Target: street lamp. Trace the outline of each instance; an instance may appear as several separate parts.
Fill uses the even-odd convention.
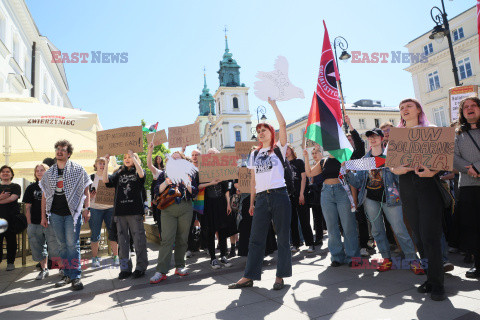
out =
[[[436,6],[431,9],[431,17],[436,25],[433,29],[431,34],[429,38],[439,43],[442,42],[444,37],[446,36],[448,41],[449,48],[452,65],[452,70],[454,75],[455,85],[460,86],[458,75],[458,71],[455,59],[452,41],[446,12],[443,0],[441,0],[442,6],[442,10]],[[438,12],[433,12],[436,10]]]
[[[256,136],[257,131],[256,133],[256,128],[251,128],[252,137],[251,138],[252,141],[256,141],[257,137]]]
[[[257,115],[257,123],[260,123],[260,119],[264,123],[266,119],[267,121],[267,117],[265,116],[266,112],[266,108],[264,106],[260,105],[261,106],[258,106],[256,111]],[[262,114],[261,119],[259,116],[259,114]]]
[[[334,40],[334,46],[335,56],[338,73],[340,74],[337,55],[337,50],[336,52],[337,45],[342,51],[342,52],[339,58],[340,60],[345,61],[346,61],[351,58],[351,55],[346,51],[348,48],[348,43],[345,38],[341,37],[342,36],[337,36]],[[343,91],[342,87],[341,78],[340,76],[338,82],[341,95],[342,103],[343,105],[344,103]],[[348,129],[347,125],[345,121],[345,112],[343,112],[343,124],[345,132],[346,133],[348,133]]]

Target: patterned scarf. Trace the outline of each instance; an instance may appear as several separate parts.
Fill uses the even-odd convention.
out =
[[[351,207],[351,212],[355,212],[356,210],[355,204],[352,193],[351,192],[350,186],[346,180],[345,173],[346,175],[346,170],[344,166],[342,166],[339,173],[339,177],[338,178],[342,185],[342,186],[346,192],[348,197],[350,201]]]
[[[84,191],[92,182],[84,168],[78,164],[68,160],[65,166],[63,173],[64,190],[69,209],[72,214],[74,225],[75,226],[82,209],[86,196],[84,195]],[[58,169],[57,164],[54,164],[44,175],[39,184],[45,195],[47,216],[49,218],[51,214],[51,208],[55,192],[58,176]]]
[[[359,159],[346,161],[345,163],[345,167],[347,170],[362,171],[369,170],[378,169],[383,165],[385,165],[386,156],[377,156],[375,157],[366,157]]]

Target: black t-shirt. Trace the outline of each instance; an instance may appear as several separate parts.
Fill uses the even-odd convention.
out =
[[[26,203],[31,204],[30,215],[31,213],[31,224],[40,224],[41,220],[41,208],[42,192],[39,186],[38,181],[29,185],[26,189],[23,198],[22,202]]]
[[[14,201],[9,203],[4,204],[0,204],[0,217],[5,218],[10,218],[15,215],[19,213],[20,211],[18,203],[18,199]],[[21,194],[21,186],[15,183],[11,183],[7,185],[0,185],[0,193],[5,192],[10,193],[10,195],[18,195],[19,198]]]
[[[105,185],[110,188],[114,187],[115,189],[114,214],[118,216],[137,215],[143,215],[144,211],[143,202],[144,202],[142,192],[143,194],[145,179],[145,172],[143,178],[140,178],[136,172],[135,168],[130,170],[122,168],[109,176],[109,182]]]
[[[368,178],[366,186],[367,192],[367,198],[376,201],[381,202],[385,202],[385,194],[383,176],[383,169],[375,169],[369,171]]]
[[[303,160],[299,159],[295,159],[289,162],[292,169],[294,188],[295,186],[295,191],[296,195],[300,195],[302,177],[301,174],[305,172],[305,165]]]
[[[63,177],[64,169],[57,168],[58,170],[58,176],[55,191],[51,208],[50,212],[62,216],[66,216],[71,215],[70,211],[66,197],[64,187],[64,181]]]

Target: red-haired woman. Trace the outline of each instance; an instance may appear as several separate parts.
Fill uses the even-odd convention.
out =
[[[428,262],[427,281],[417,288],[418,293],[431,293],[432,300],[439,301],[444,300],[446,296],[444,288],[444,273],[441,247],[443,203],[441,194],[437,183],[434,179],[439,179],[438,171],[430,170],[421,164],[416,169],[403,166],[390,169],[392,173],[399,175],[400,196],[402,203],[404,213],[411,227],[414,234],[413,240],[414,240],[422,259],[426,258]],[[403,128],[426,127],[430,126],[426,116],[420,103],[415,99],[409,98],[401,101],[399,105],[401,118],[398,127]]]
[[[286,159],[287,142],[286,129],[286,123],[274,100],[267,100],[272,107],[279,123],[279,141],[275,144],[275,133],[272,125],[261,123],[257,125],[256,130],[260,144],[258,149],[250,154],[248,168],[254,170],[251,182],[251,195],[249,212],[253,217],[247,262],[244,276],[236,283],[229,285],[229,289],[235,289],[253,286],[253,280],[260,280],[267,236],[267,231],[272,220],[277,233],[278,257],[276,279],[272,289],[279,290],[285,286],[283,278],[291,276],[292,268],[290,244],[291,205],[284,177],[284,163]]]

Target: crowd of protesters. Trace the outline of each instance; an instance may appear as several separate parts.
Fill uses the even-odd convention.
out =
[[[436,301],[445,300],[444,273],[452,270],[453,266],[448,260],[448,252],[465,252],[465,261],[474,263],[465,276],[469,278],[480,278],[480,129],[480,98],[470,97],[461,101],[456,131],[453,172],[434,171],[424,166],[387,168],[383,165],[371,170],[349,171],[332,155],[322,159],[319,147],[303,152],[304,162],[287,142],[285,121],[274,100],[269,101],[279,124],[278,142],[272,125],[260,122],[256,128],[259,144],[241,164],[252,171],[250,192],[240,193],[238,181],[214,181],[199,183],[198,171],[189,175],[189,181],[175,182],[169,177],[161,156],[152,157],[154,145],[148,145],[147,164],[153,176],[151,196],[161,202],[151,206],[159,230],[160,244],[156,271],[149,283],[155,284],[167,279],[174,250],[174,275],[187,276],[186,259],[202,248],[209,256],[212,270],[230,266],[235,255],[248,256],[243,278],[227,287],[231,289],[250,287],[261,278],[263,258],[278,249],[277,270],[273,290],[284,288],[284,278],[292,276],[292,257],[304,244],[309,255],[322,246],[327,229],[332,268],[346,264],[358,269],[377,248],[381,258],[376,261],[377,271],[384,272],[399,266],[392,257],[393,251],[409,263],[409,268],[416,274],[426,274],[426,280],[416,291],[429,294]],[[26,188],[23,199],[28,227],[27,231],[33,259],[40,269],[37,281],[49,276],[49,268],[59,267],[62,279],[54,285],[60,287],[71,284],[73,290],[81,290],[80,228],[83,222],[90,222],[92,267],[100,267],[99,245],[102,222],[106,225],[113,254],[111,263],[120,267],[119,279],[143,277],[148,266],[146,236],[144,227],[145,177],[138,155],[130,151],[123,156],[123,164],[109,176],[109,154],[97,159],[94,164],[95,174],[89,176],[82,167],[69,159],[74,147],[65,139],[55,143],[55,158],[35,166],[33,174],[35,182]],[[385,123],[366,132],[368,149],[346,115],[346,122],[351,132],[347,136],[354,150],[351,159],[385,157],[392,123]],[[0,168],[0,218],[6,219],[11,226],[18,224],[20,186],[12,182],[14,170],[6,165]],[[400,116],[398,128],[432,127],[416,99],[405,99],[399,104]],[[15,227],[0,235],[1,248],[0,261],[3,257],[3,238],[7,248],[7,271],[13,270],[17,247]],[[94,199],[100,183],[115,190],[114,203],[110,205],[97,204]],[[188,159],[183,150],[172,154],[167,160],[197,166],[200,151],[194,150]],[[132,241],[136,255],[135,270],[131,259]],[[160,205],[170,197],[171,201],[160,210]],[[313,230],[311,224],[310,208],[313,214]],[[219,153],[213,147],[208,154]]]

